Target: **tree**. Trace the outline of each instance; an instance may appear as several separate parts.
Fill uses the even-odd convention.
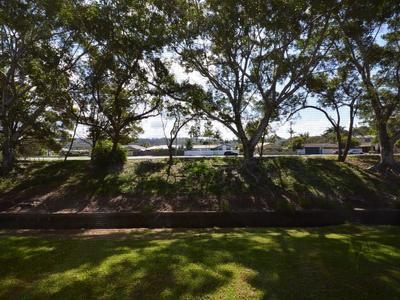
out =
[[[221,141],[222,139],[222,137],[220,131],[217,129],[215,129],[211,121],[209,120],[208,119],[204,125],[204,129],[202,135],[204,137],[208,138],[208,139],[207,143],[210,144],[210,140],[215,139],[213,140]]]
[[[243,145],[245,161],[252,160],[255,148],[270,122],[286,112],[293,105],[297,102],[296,92],[302,86],[307,75],[312,72],[326,52],[328,46],[324,44],[330,18],[332,2],[294,1],[237,1],[233,3],[227,0],[222,1],[209,0],[185,2],[187,6],[176,10],[172,24],[180,24],[177,28],[176,40],[172,48],[178,53],[181,61],[188,71],[196,71],[202,75],[207,82],[205,97],[198,99],[193,105],[204,112],[209,119],[220,122],[235,134]],[[258,120],[257,128],[250,137],[246,134],[245,125],[251,120]]]
[[[193,148],[193,144],[191,139],[187,139],[185,146],[186,150],[192,150]]]
[[[399,119],[400,109],[400,38],[398,34],[400,27],[399,17],[400,5],[399,1],[380,0],[382,1],[344,1],[341,9],[335,18],[339,32],[339,38],[335,45],[335,55],[344,62],[352,65],[357,72],[366,95],[366,100],[364,107],[373,117],[375,127],[378,133],[381,155],[381,161],[372,169],[383,173],[392,172],[400,175],[400,165],[394,160],[394,145],[400,138],[400,123]]]
[[[196,120],[194,124],[191,126],[190,126],[188,134],[189,134],[190,139],[194,139],[196,143],[197,142],[199,137],[201,134],[201,127],[200,120]]]
[[[309,134],[307,133],[305,134],[301,134],[297,136],[292,137],[288,142],[287,145],[291,150],[295,151],[304,147],[304,143],[309,139]]]
[[[154,9],[150,1],[124,1],[122,2],[110,2],[90,3],[82,7],[82,11],[88,11],[83,27],[85,31],[84,37],[80,42],[87,53],[77,73],[82,82],[75,84],[81,92],[82,96],[78,97],[78,106],[81,112],[80,122],[91,127],[93,138],[100,134],[105,133],[113,143],[113,152],[119,143],[128,142],[136,138],[141,131],[140,124],[141,120],[157,115],[162,99],[159,87],[165,88],[172,83],[173,78],[160,58],[162,50],[167,41],[162,20],[161,13]]]
[[[353,132],[354,135],[357,136],[366,136],[371,134],[371,128],[369,126],[363,125],[362,126],[356,127],[354,127]]]
[[[13,168],[16,158],[16,150],[26,138],[34,138],[45,143],[55,144],[57,138],[64,134],[63,129],[68,126],[69,121],[65,113],[65,102],[67,97],[65,89],[70,77],[69,70],[80,56],[75,50],[73,42],[75,31],[68,27],[68,22],[64,16],[69,15],[73,8],[69,1],[1,1],[0,8],[0,91],[1,96],[0,111],[0,119],[2,162],[2,174],[6,175]]]
[[[254,135],[257,130],[259,121],[249,121],[246,125],[245,130],[247,135],[250,136]],[[262,157],[263,155],[265,140],[267,134],[270,129],[270,127],[267,127],[262,134],[260,140],[260,147],[257,147],[258,153],[259,151],[259,156]]]
[[[167,173],[170,174],[171,167],[173,164],[173,145],[177,138],[179,133],[186,125],[197,117],[197,115],[189,112],[191,111],[188,108],[176,103],[170,103],[165,106],[163,111],[160,114],[162,125],[164,135],[168,149],[169,154],[168,165],[168,169]],[[167,131],[168,120],[172,120],[172,127]]]
[[[311,95],[313,100],[317,98],[317,105],[308,104],[309,97],[305,97],[305,101],[300,109],[306,109],[310,108],[322,112],[332,126],[335,135],[335,139],[338,146],[338,161],[343,162],[346,160],[352,141],[354,121],[360,107],[360,102],[363,96],[363,91],[357,76],[351,68],[345,67],[338,67],[331,75],[327,72],[310,77],[306,85],[307,95]],[[342,120],[346,109],[349,117],[348,130],[344,139],[343,137],[344,129],[342,125]]]

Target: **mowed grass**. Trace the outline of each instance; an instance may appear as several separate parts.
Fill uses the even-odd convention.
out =
[[[354,225],[343,226],[307,229],[219,229],[160,231],[148,230],[134,233],[106,236],[58,235],[14,236],[3,233],[0,237],[0,299],[319,299],[400,299],[400,227],[369,227]]]
[[[168,167],[165,159],[146,161],[129,161],[122,170],[109,172],[92,169],[89,161],[80,161],[21,163],[18,170],[7,178],[0,179],[0,211],[60,212],[101,211],[167,211],[208,210],[221,211],[260,210],[329,209],[400,207],[400,178],[384,178],[366,169],[378,160],[378,156],[351,157],[347,163],[338,163],[333,155],[329,157],[277,157],[258,160],[252,170],[245,169],[241,158],[233,158],[177,159],[168,177],[167,171]]]

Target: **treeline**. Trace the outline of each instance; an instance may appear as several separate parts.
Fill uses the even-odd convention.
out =
[[[339,160],[344,161],[351,144],[354,119],[357,115],[368,121],[378,134],[381,152],[381,162],[374,168],[378,171],[400,173],[400,168],[394,157],[394,146],[400,137],[400,2],[393,0],[361,1],[329,1],[277,0],[270,1],[180,0],[162,1],[154,0],[86,1],[82,0],[26,1],[13,0],[0,2],[0,88],[1,96],[0,119],[2,159],[2,173],[7,174],[15,164],[17,152],[25,140],[33,139],[53,148],[80,124],[88,126],[93,147],[101,140],[111,140],[111,152],[117,151],[119,144],[135,138],[141,132],[140,121],[159,114],[165,122],[172,122],[172,129],[163,125],[166,140],[172,145],[179,131],[190,122],[201,120],[217,121],[229,129],[242,144],[245,161],[251,161],[257,144],[263,140],[271,122],[291,116],[302,109],[316,109],[325,115],[336,132],[339,148]],[[203,79],[198,83],[192,79],[178,80],[184,71]],[[343,124],[343,112],[349,113],[350,124]],[[343,125],[348,128],[345,136],[342,131]]]

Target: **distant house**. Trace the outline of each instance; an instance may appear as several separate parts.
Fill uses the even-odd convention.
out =
[[[309,144],[304,144],[303,148],[297,150],[298,155],[299,154],[307,155],[314,154],[334,154],[338,149],[337,144],[325,143],[311,143]]]
[[[255,148],[255,151],[258,155],[261,151],[261,149],[263,150],[263,154],[266,153],[266,154],[273,153],[278,153],[282,152],[282,145],[277,143],[271,143],[267,142],[263,145],[260,143],[257,144]]]
[[[142,152],[142,155],[155,156],[168,156],[169,154],[168,146],[164,144],[165,145],[157,145],[145,148]],[[175,149],[176,145],[173,145],[174,153],[174,155],[183,155],[183,146],[180,145],[179,144],[177,149]]]
[[[360,148],[362,149],[363,153],[368,153],[379,152],[379,146],[371,143],[361,143],[359,147]]]
[[[146,148],[142,146],[134,144],[129,144],[127,145],[123,145],[123,146],[127,151],[127,155],[130,156],[139,156],[144,155],[144,150],[145,152]]]
[[[379,152],[379,147],[378,143],[375,143],[375,137],[370,135],[365,135],[367,136],[358,136],[354,137],[357,138],[360,142],[360,144],[359,148],[361,148],[363,152],[364,153]]]
[[[75,156],[85,156],[90,155],[92,148],[92,143],[90,139],[89,139],[78,138],[73,141],[72,147],[70,151],[69,150],[70,146],[70,142],[69,142],[63,146],[60,152],[60,155],[65,155],[69,151],[70,155]]]

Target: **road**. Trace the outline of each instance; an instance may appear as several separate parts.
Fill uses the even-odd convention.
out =
[[[53,156],[51,157],[32,157],[22,158],[22,160],[35,161],[57,161],[64,160],[64,157]],[[128,156],[127,159],[130,160],[149,160],[164,159],[168,159],[168,156]],[[86,160],[90,160],[90,156],[72,156],[67,159],[68,160],[80,160],[84,161]],[[174,158],[199,158],[212,157],[210,156],[174,156]],[[223,156],[212,156],[213,157],[225,157]],[[243,155],[239,155],[240,158]]]
[[[283,154],[276,154],[272,155],[264,155],[263,158],[274,157],[283,157],[300,156],[315,157],[338,156],[335,154],[322,154],[324,155],[316,154],[311,155]],[[64,160],[64,157],[58,156],[52,156],[50,157],[33,157],[21,158],[22,160],[35,161],[57,161]],[[167,159],[169,156],[128,156],[128,160],[148,160]],[[186,159],[195,158],[219,157],[226,157],[222,155],[220,156],[174,156],[174,158]],[[67,159],[72,161],[79,160],[85,161],[86,160],[90,160],[90,156],[72,156]],[[357,156],[370,155],[372,154],[364,154],[360,155],[350,155],[353,156]],[[243,155],[239,155],[238,157],[243,157]]]

